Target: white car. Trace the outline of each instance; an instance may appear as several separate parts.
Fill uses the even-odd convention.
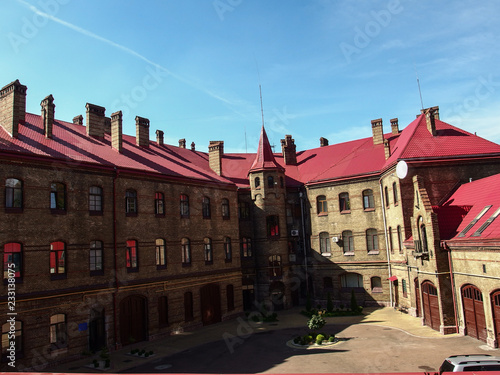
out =
[[[493,371],[500,371],[500,357],[488,355],[456,355],[446,358],[440,367],[439,374],[447,372],[460,372]]]

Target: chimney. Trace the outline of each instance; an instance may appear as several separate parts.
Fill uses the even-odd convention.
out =
[[[297,164],[296,153],[296,145],[294,144],[294,140],[291,135],[285,135],[285,139],[281,139],[282,152],[284,159],[286,165],[295,165]]]
[[[383,132],[383,128],[382,119],[377,119],[371,121],[373,137],[373,141],[374,145],[383,144],[384,139]]]
[[[87,135],[100,138],[104,138],[105,109],[104,107],[103,107],[88,103],[86,103],[86,127]]]
[[[118,151],[118,152],[122,152],[122,111],[117,111],[111,115],[111,142],[112,148]]]
[[[180,148],[184,148],[185,150],[186,146],[186,139],[179,139],[179,146]]]
[[[164,132],[160,130],[156,130],[156,137],[158,146],[163,146],[164,144]]]
[[[224,146],[224,141],[210,141],[209,146],[209,165],[212,170],[220,176],[222,175],[222,156],[224,152],[223,150]]]
[[[436,119],[440,120],[439,119],[439,108],[440,107],[436,106],[435,107],[431,107],[421,111],[421,112],[425,114],[427,128],[430,133],[432,136],[436,136],[437,134],[435,122]]]
[[[399,134],[399,131],[398,118],[395,118],[390,120],[391,126],[392,134],[395,135]]]
[[[82,115],[78,115],[73,118],[73,124],[78,125],[83,125],[83,117]]]
[[[149,119],[143,118],[138,116],[137,115],[135,119],[136,121],[136,145],[140,146],[141,147],[149,147],[149,128],[150,124]]]
[[[193,141],[191,144],[191,151],[195,151],[196,149],[195,148],[195,144]]]
[[[17,80],[3,87],[0,91],[0,125],[13,137],[17,139],[19,123],[24,124],[26,111],[26,95],[27,87],[23,85]]]
[[[104,131],[106,134],[110,134],[111,132],[111,118],[109,117],[105,117],[104,124]]]
[[[385,160],[387,160],[390,156],[391,155],[389,142],[386,138],[386,140],[384,140],[384,146],[385,156]]]
[[[320,140],[320,147],[324,147],[329,145],[329,143],[328,139],[327,139],[323,137],[321,137]]]
[[[46,138],[52,138],[55,107],[53,102],[54,100],[53,96],[49,95],[41,101],[40,106],[41,104],[41,113],[42,121],[44,128],[44,134]]]

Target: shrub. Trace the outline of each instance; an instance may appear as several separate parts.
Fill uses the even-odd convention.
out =
[[[319,330],[326,324],[326,321],[319,315],[313,315],[309,321],[307,323],[308,328],[314,331]]]
[[[325,336],[321,334],[317,335],[316,339],[316,343],[317,345],[321,345],[323,341],[325,338]]]
[[[333,303],[331,296],[331,294],[332,293],[328,292],[327,297],[327,310],[328,312],[332,312],[334,308]]]
[[[293,340],[294,343],[296,344],[300,344],[302,340],[302,337],[298,336],[299,337],[295,337]]]
[[[328,340],[329,343],[330,341],[330,343],[335,341],[335,335],[331,335]]]

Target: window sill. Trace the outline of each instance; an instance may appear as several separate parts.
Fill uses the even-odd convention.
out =
[[[130,273],[137,273],[138,271],[138,267],[134,267],[136,268],[127,268],[127,272]]]
[[[367,212],[374,212],[375,210],[375,208],[364,208],[364,211]]]
[[[126,217],[136,217],[138,216],[137,212],[128,212],[127,214],[126,212]]]
[[[330,257],[331,255],[331,253],[329,252],[325,252],[320,254],[325,257]]]
[[[67,211],[63,209],[50,209],[51,213],[51,214],[58,215],[66,215],[67,213]]]
[[[158,270],[163,270],[167,269],[167,266],[165,265],[157,265],[156,268]]]
[[[181,215],[180,218],[183,219],[188,219],[191,217],[188,215]]]
[[[345,214],[349,214],[352,212],[349,210],[343,210],[345,211],[340,211],[340,214],[344,215]]]
[[[182,263],[182,267],[184,268],[185,267],[191,267],[191,263]]]
[[[318,213],[317,216],[320,217],[328,216],[328,213],[326,212],[320,212],[322,213]]]
[[[162,214],[156,213],[155,216],[157,218],[165,218],[166,215],[164,213]]]
[[[89,211],[89,216],[103,216],[103,212],[101,211]]]
[[[342,255],[347,256],[353,256],[356,254],[353,252],[344,252],[344,254]]]
[[[9,208],[5,208],[5,213],[11,213],[18,214],[23,213],[23,208],[7,207]]]
[[[373,293],[383,293],[383,292],[382,288],[374,288],[370,291]]]
[[[100,276],[104,275],[104,270],[92,270],[94,271],[90,271],[90,275],[91,277],[94,276]]]
[[[51,277],[51,281],[54,280],[62,280],[67,279],[67,274],[51,274],[50,277]]]
[[[368,254],[369,255],[377,255],[379,254],[379,250],[371,250],[373,251],[369,251]]]

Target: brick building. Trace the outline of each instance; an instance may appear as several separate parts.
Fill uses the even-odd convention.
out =
[[[453,300],[457,292],[448,257],[455,252],[453,237],[443,234],[439,209],[463,183],[500,173],[500,146],[441,121],[437,107],[426,109],[401,131],[397,119],[391,119],[391,133],[384,133],[381,119],[371,121],[372,137],[332,145],[323,137],[318,148],[298,152],[290,134],[281,141],[282,153],[273,153],[263,126],[257,154],[225,153],[223,141],[211,141],[208,153],[187,149],[185,139],[176,146],[164,144],[162,130],[156,130],[156,143],[150,140],[150,120],[136,116],[136,137],[122,134],[122,116],[120,110],[106,117],[106,108],[87,103],[85,116],[76,116],[71,123],[55,119],[55,99],[50,95],[41,101],[41,115],[26,113],[26,87],[16,80],[0,90],[0,180],[4,185],[0,197],[4,205],[0,222],[4,275],[0,308],[7,312],[11,290],[15,290],[15,323],[2,322],[2,369],[6,369],[11,333],[16,337],[16,363],[27,368],[37,368],[78,357],[83,352],[117,348],[139,341],[150,340],[232,318],[251,308],[282,309],[303,303],[308,293],[320,304],[330,295],[337,305],[347,302],[354,290],[358,304],[395,306],[423,319],[423,323],[445,333],[457,330],[469,334]],[[495,326],[492,313],[486,313],[488,333],[483,339],[496,346],[499,326]],[[473,252],[471,256],[495,267],[495,252]],[[469,282],[489,293],[500,288],[499,281],[488,273],[488,288],[477,282]]]

